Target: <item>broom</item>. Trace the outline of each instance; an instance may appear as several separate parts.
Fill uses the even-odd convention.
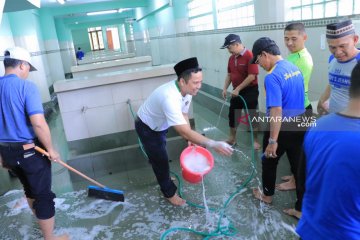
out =
[[[103,185],[70,166],[61,160],[60,159],[55,161],[56,162],[62,165],[62,166],[75,173],[89,181],[93,183],[98,186],[88,186],[88,196],[90,197],[94,197],[103,199],[107,200],[118,201],[124,202],[124,195],[123,191],[111,189]],[[43,149],[37,146],[35,146],[35,150],[44,155],[48,157],[50,156],[48,152],[47,152]]]

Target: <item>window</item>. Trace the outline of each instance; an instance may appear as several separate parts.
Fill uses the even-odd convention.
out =
[[[287,12],[286,21],[300,20],[313,19],[333,17],[341,16],[345,16],[355,14],[360,14],[360,0],[293,0],[291,1],[286,1],[288,11]]]
[[[254,4],[254,0],[217,0],[217,28],[226,28],[244,26],[255,25]]]
[[[189,24],[190,31],[199,31],[217,29],[234,27],[254,25],[255,23],[254,4],[254,0],[188,0]]]
[[[190,31],[197,31],[210,30],[214,29],[213,10],[213,1],[211,0],[189,0],[188,2],[189,24]]]
[[[104,44],[103,40],[102,31],[101,27],[96,27],[92,28],[88,28],[88,33],[89,39],[91,46],[91,50],[103,50],[104,48]]]

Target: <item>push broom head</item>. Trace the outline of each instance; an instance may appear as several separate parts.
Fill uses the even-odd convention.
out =
[[[119,190],[116,190],[108,188],[103,188],[95,186],[88,186],[88,196],[91,197],[101,198],[102,199],[114,201],[119,201],[124,202],[124,192]]]

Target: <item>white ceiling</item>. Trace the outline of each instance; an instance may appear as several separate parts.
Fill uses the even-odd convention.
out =
[[[132,2],[136,3],[138,1],[136,0],[65,0],[65,4],[60,4],[55,0],[40,0],[40,4],[40,8],[53,8],[74,6],[79,5],[90,4],[94,4],[104,2],[116,2],[116,4],[122,4],[128,2]],[[10,12],[26,10],[31,9],[37,9],[37,7],[30,2],[32,1],[38,2],[39,0],[5,0],[5,4],[3,12]]]
[[[114,1],[112,0],[65,0],[65,4],[62,6],[70,6],[84,4],[90,3],[103,2]],[[56,0],[40,0],[41,4],[41,7],[58,7],[63,5],[59,4]]]

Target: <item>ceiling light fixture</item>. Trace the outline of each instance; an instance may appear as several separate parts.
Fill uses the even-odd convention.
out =
[[[87,13],[88,16],[98,15],[109,14],[116,13],[119,11],[117,10],[107,10],[105,11],[91,12]]]
[[[56,1],[60,4],[64,4],[65,2],[65,0],[58,0]]]

